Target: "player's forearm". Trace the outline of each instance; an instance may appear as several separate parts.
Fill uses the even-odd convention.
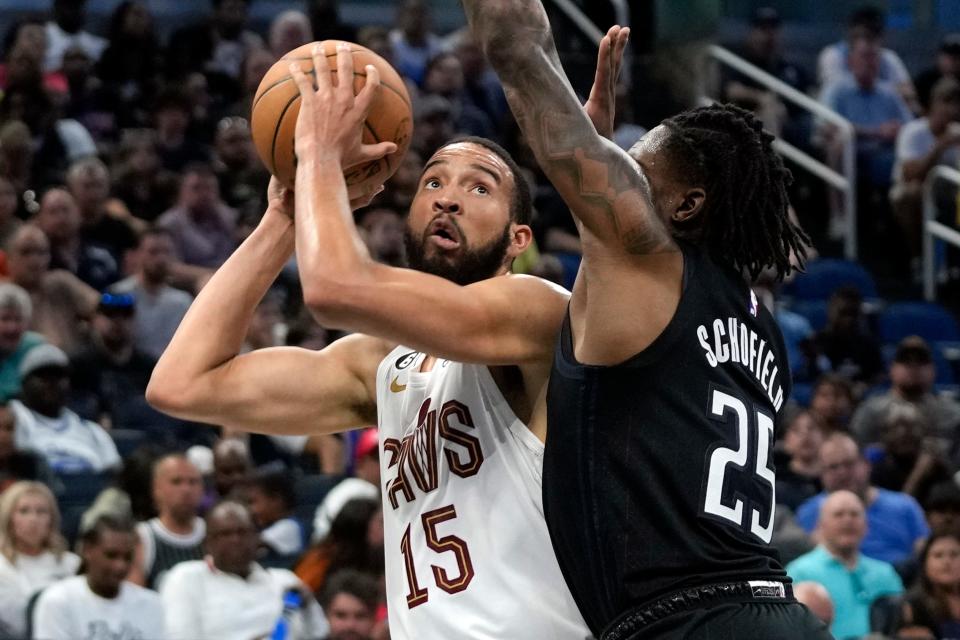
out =
[[[552,48],[552,35],[548,18],[540,0],[462,0],[471,31],[484,50],[487,57],[505,87],[523,83],[523,62],[530,57],[531,47]]]
[[[294,237],[292,221],[282,213],[268,209],[258,227],[213,276],[194,301],[154,370],[147,391],[147,399],[157,408],[182,415],[194,413],[193,404],[214,400],[191,392],[206,387],[200,383],[204,377],[239,354],[255,309],[294,251]]]

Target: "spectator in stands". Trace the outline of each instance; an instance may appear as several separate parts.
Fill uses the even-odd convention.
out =
[[[62,113],[68,118],[74,119],[82,125],[96,141],[105,143],[115,139],[119,128],[116,116],[117,97],[112,88],[104,86],[103,82],[94,75],[94,63],[87,53],[77,45],[71,45],[64,54],[62,72],[67,81],[69,92]]]
[[[15,638],[23,637],[27,626],[26,613],[29,600],[35,593],[56,582],[75,574],[80,564],[80,559],[68,551],[66,542],[60,532],[60,516],[54,496],[47,486],[38,482],[21,481],[11,486],[0,496],[0,630]]]
[[[352,569],[343,569],[332,575],[321,596],[321,602],[330,630],[326,640],[373,640],[379,599],[377,582],[370,576]]]
[[[383,575],[382,513],[379,499],[355,498],[345,504],[335,518],[326,537],[306,551],[293,570],[314,593],[322,593],[328,578],[339,569],[351,568],[377,575]]]
[[[251,117],[253,99],[263,77],[277,59],[269,49],[252,49],[244,59],[241,70],[241,93],[238,99],[226,110],[224,115],[246,118]]]
[[[5,250],[14,232],[22,225],[22,221],[17,217],[18,201],[18,194],[14,184],[5,176],[0,175],[0,250]]]
[[[486,114],[498,134],[501,132],[503,122],[509,111],[503,89],[496,75],[490,67],[480,46],[468,28],[459,33],[453,50],[462,65],[464,77],[464,99]],[[616,115],[622,115],[618,106]]]
[[[376,203],[391,207],[400,212],[407,212],[418,189],[420,176],[425,162],[419,152],[411,147],[400,161],[400,166],[387,182],[385,190]]]
[[[229,117],[221,119],[216,128],[214,169],[218,177],[221,196],[228,206],[238,208],[253,201],[258,202],[266,191],[270,176],[257,156],[252,141],[249,122],[245,118],[235,117]]]
[[[26,18],[13,23],[5,34],[3,45],[3,63],[0,67],[0,89],[5,89],[11,84],[15,85],[23,81],[24,77],[41,73],[43,86],[52,93],[62,95],[67,91],[66,80],[60,70],[44,71],[43,67],[46,54],[47,44],[45,23],[39,19]]]
[[[153,465],[152,491],[157,517],[137,525],[138,542],[136,555],[128,578],[133,582],[155,590],[159,587],[168,571],[181,562],[201,559],[203,554],[202,544],[206,533],[205,523],[198,515],[203,490],[201,474],[184,454],[174,453],[159,458]]]
[[[253,474],[246,484],[246,496],[251,514],[260,533],[261,544],[274,556],[289,556],[302,553],[305,535],[302,525],[292,515],[297,502],[293,481],[288,470],[267,470]]]
[[[870,606],[875,599],[884,595],[902,593],[903,583],[890,563],[871,558],[861,550],[868,524],[865,517],[863,504],[858,496],[850,491],[840,490],[833,493],[820,506],[818,530],[820,543],[817,548],[788,564],[786,568],[788,574],[795,582],[812,581],[822,584],[829,593],[837,614],[830,631],[838,638],[858,638],[870,632]]]
[[[836,433],[826,439],[820,450],[821,481],[825,491],[803,503],[797,510],[797,521],[809,534],[817,530],[817,521],[823,504],[830,494],[839,491],[851,491],[866,505],[867,531],[860,548],[864,555],[877,560],[898,564],[909,560],[917,546],[929,533],[922,510],[915,499],[908,495],[874,487],[869,484],[870,465],[863,457],[854,440],[847,435]]]
[[[129,223],[116,217],[109,212],[110,182],[109,172],[105,164],[95,157],[80,160],[72,164],[66,175],[66,185],[79,210],[81,221],[80,233],[82,242],[107,249],[122,272],[125,263],[126,253],[136,247],[137,241],[136,235]]]
[[[801,92],[807,92],[809,79],[801,67],[788,61],[783,57],[781,41],[781,19],[779,13],[771,7],[761,7],[754,11],[750,21],[750,28],[742,45],[733,47],[733,51],[749,62]],[[754,112],[767,130],[779,136],[788,114],[787,107],[774,92],[744,75],[725,68],[722,80],[722,94],[725,100]]]
[[[793,586],[794,595],[798,602],[804,605],[819,619],[830,628],[835,617],[834,607],[828,591],[819,582],[807,581],[805,582],[795,583]]]
[[[213,11],[209,18],[199,23],[179,29],[172,34],[167,51],[167,75],[172,79],[182,78],[191,72],[220,75],[227,80],[239,80],[242,61],[250,50],[265,47],[260,35],[246,29],[249,5],[249,0],[212,0]]]
[[[115,445],[108,434],[100,425],[82,418],[66,407],[69,391],[69,359],[63,351],[53,345],[43,344],[30,351],[21,364],[22,389],[21,400],[10,401],[16,422],[16,441],[18,448],[29,448],[41,453],[54,471],[61,474],[85,472],[102,472],[120,468],[121,461]]]
[[[414,106],[415,126],[417,133],[412,142],[418,154],[422,157],[430,157],[443,144],[453,138],[456,132],[452,105],[447,99],[436,95],[426,95],[419,98]]]
[[[866,332],[866,321],[862,312],[863,301],[859,291],[853,287],[841,287],[832,293],[827,310],[827,326],[817,334],[815,341],[817,349],[829,360],[831,368],[834,372],[850,380],[869,386],[879,383],[884,373],[883,361],[878,342]]]
[[[454,116],[454,128],[459,133],[494,138],[498,136],[489,117],[466,97],[464,72],[458,57],[452,53],[445,52],[438,54],[429,60],[425,69],[422,87],[424,94],[441,96],[450,102]]]
[[[197,638],[270,638],[279,621],[286,618],[287,630],[283,637],[292,640],[310,640],[326,634],[326,625],[317,602],[295,575],[285,569],[265,569],[255,562],[258,543],[258,536],[249,511],[240,503],[227,501],[216,505],[208,515],[206,546],[209,556],[207,561],[200,560],[182,563],[171,571],[161,588],[161,594],[166,610],[166,626],[169,640],[193,640]],[[291,614],[284,615],[285,603],[298,602]]]
[[[899,343],[889,370],[891,389],[885,394],[872,397],[863,402],[853,416],[850,426],[851,431],[861,443],[880,442],[884,417],[888,415],[890,406],[895,403],[904,402],[915,405],[927,419],[929,427],[928,436],[939,443],[939,452],[952,455],[957,436],[957,430],[960,425],[960,404],[946,397],[934,395],[933,386],[936,374],[931,349],[924,339],[918,336],[908,336]]]
[[[428,62],[442,51],[442,43],[439,37],[431,31],[432,26],[429,4],[423,0],[404,0],[399,5],[397,12],[396,27],[389,34],[393,55],[393,64],[401,74],[409,78],[416,84],[420,84],[423,80]]]
[[[960,81],[950,76],[941,80],[932,88],[929,108],[926,116],[908,123],[901,129],[897,137],[895,165],[893,171],[893,186],[890,192],[890,198],[894,213],[907,239],[913,258],[920,257],[921,245],[923,183],[932,168],[938,165],[945,165],[955,168],[960,164],[960,125],[957,121],[960,116]],[[941,208],[955,211],[956,201],[956,188],[952,185],[948,188],[939,188],[935,193]]]
[[[924,111],[928,112],[931,106],[931,99],[933,87],[944,78],[950,78],[960,82],[960,33],[951,33],[944,37],[940,44],[937,54],[935,65],[921,72],[915,79],[915,85],[919,101]]]
[[[83,574],[66,579],[44,590],[38,599],[33,614],[33,638],[165,638],[163,605],[157,594],[125,580],[133,558],[136,537],[131,523],[112,514],[101,514],[80,537],[80,549],[83,559]]]
[[[64,53],[72,46],[79,46],[92,60],[97,61],[107,46],[107,41],[84,30],[86,19],[86,0],[54,0],[52,8],[54,18],[46,23],[46,38],[47,42],[44,68],[48,71],[55,71],[61,69]]]
[[[187,264],[212,268],[219,267],[232,252],[235,247],[235,238],[234,234],[237,212],[225,204],[220,197],[217,176],[209,165],[196,165],[189,166],[184,174],[177,206],[163,214],[157,221],[158,226],[169,230],[180,258]]]
[[[190,164],[208,162],[210,158],[209,150],[203,143],[188,135],[193,116],[191,101],[182,90],[173,88],[162,91],[153,102],[154,125],[156,130],[156,147],[164,169],[177,173],[184,171]]]
[[[777,503],[785,505],[794,511],[801,503],[819,493],[822,488],[820,481],[819,451],[824,439],[823,431],[816,416],[808,411],[800,411],[789,422],[783,437],[783,452],[786,458],[777,462],[776,493]]]
[[[373,206],[358,211],[355,215],[357,226],[361,231],[366,245],[372,258],[379,262],[394,266],[401,266],[405,265],[404,242],[404,236],[405,224],[402,215],[395,209],[383,206]]]
[[[374,427],[364,430],[359,436],[354,451],[354,477],[345,478],[332,489],[317,507],[313,523],[312,541],[317,544],[324,540],[330,532],[332,524],[347,503],[354,499],[379,500],[381,476],[379,453],[378,431]]]
[[[310,19],[313,38],[317,40],[325,40],[329,39],[344,40],[352,42],[359,42],[356,29],[352,26],[344,23],[340,17],[338,0],[308,0],[307,9]]]
[[[134,317],[134,347],[153,358],[158,358],[169,342],[192,301],[192,296],[182,290],[171,287],[168,282],[174,261],[174,246],[170,231],[154,226],[141,235],[137,252],[138,269],[134,274],[112,286],[111,291],[118,294],[132,294],[136,302]]]
[[[222,500],[227,499],[235,499],[234,492],[244,486],[244,482],[253,469],[253,461],[246,443],[242,438],[228,437],[218,441],[213,448],[214,486],[217,497]]]
[[[37,208],[32,171],[34,156],[33,141],[29,128],[23,122],[16,120],[5,122],[0,117],[0,165],[4,177],[13,187],[16,196],[17,214],[21,218],[31,216]],[[5,244],[0,248],[7,250],[12,234],[5,239]]]
[[[42,457],[33,451],[17,449],[15,441],[15,418],[9,406],[3,403],[0,407],[0,494],[20,480],[40,481],[49,486],[57,486],[58,482]]]
[[[29,295],[20,287],[11,283],[1,283],[0,288],[0,402],[4,403],[18,396],[20,392],[21,382],[19,368],[23,359],[30,350],[44,342],[42,335],[27,330],[31,320],[32,306]]]
[[[312,26],[306,14],[297,10],[289,10],[281,13],[275,17],[269,28],[268,43],[270,51],[279,59],[291,50],[308,43],[314,41]]]
[[[889,187],[894,157],[894,143],[901,127],[913,118],[910,109],[894,89],[880,81],[880,51],[876,45],[864,40],[857,40],[852,46],[847,57],[852,78],[842,77],[825,86],[820,100],[823,104],[851,121],[856,131],[858,164],[862,175],[873,185],[880,187]],[[837,145],[831,141],[830,148],[835,149]]]
[[[142,422],[155,416],[157,425],[170,420],[149,407],[144,400],[145,391],[156,360],[136,348],[134,342],[134,325],[135,301],[131,294],[108,294],[102,296],[94,317],[92,342],[88,347],[74,355],[72,376],[73,404],[81,414],[110,428],[142,428],[148,426]]]
[[[111,16],[108,31],[108,45],[97,66],[96,74],[119,100],[115,112],[118,127],[125,128],[146,126],[148,120],[148,102],[157,90],[160,56],[160,45],[149,9],[145,3],[139,0],[124,0],[114,10]]]
[[[849,381],[837,374],[825,374],[818,379],[813,388],[810,406],[810,411],[818,417],[827,435],[836,432],[846,432],[855,404],[853,390]]]
[[[49,243],[44,233],[36,226],[28,224],[21,227],[12,238],[7,255],[11,281],[31,294],[32,312],[29,328],[43,336],[47,341],[69,351],[74,351],[89,339],[89,323],[99,298],[97,292],[68,271],[62,270],[49,270],[50,256]]]
[[[50,269],[65,269],[96,290],[101,290],[118,279],[120,273],[118,264],[108,250],[83,239],[80,232],[81,222],[80,212],[72,195],[64,188],[54,188],[47,191],[41,199],[40,207],[34,222],[45,234],[50,244],[51,259]]]
[[[920,555],[921,572],[917,585],[908,593],[902,608],[902,619],[897,631],[899,637],[908,638],[924,637],[918,634],[925,632],[935,639],[960,637],[960,534],[951,530],[937,531],[928,539]]]
[[[175,203],[178,184],[178,178],[174,173],[162,167],[160,157],[157,150],[156,133],[148,129],[124,130],[117,149],[115,162],[112,166],[114,177],[112,190],[115,195],[137,219],[152,222]]]
[[[818,80],[821,87],[826,87],[839,80],[848,79],[855,73],[850,63],[849,52],[860,42],[867,43],[878,50],[878,80],[893,86],[909,106],[915,104],[915,92],[908,71],[898,55],[894,51],[882,47],[885,23],[885,18],[881,11],[873,7],[863,7],[852,13],[848,21],[846,39],[823,48],[818,58],[817,65]]]
[[[927,441],[927,425],[925,419],[916,406],[905,403],[891,404],[884,419],[881,433],[882,441],[882,457],[873,461],[871,475],[871,483],[879,487],[895,491],[901,491],[916,498],[921,504],[925,503],[927,496],[934,485],[951,479],[952,475],[948,463],[936,445]]]
[[[960,526],[960,489],[955,482],[951,480],[937,484],[930,489],[923,505],[927,521],[932,530],[937,531],[956,529]]]

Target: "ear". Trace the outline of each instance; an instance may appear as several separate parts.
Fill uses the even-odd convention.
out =
[[[671,217],[673,222],[682,224],[693,221],[703,210],[706,200],[706,193],[704,189],[697,187],[686,190],[684,194],[679,206],[672,212]]]
[[[512,261],[525,252],[533,242],[533,232],[529,225],[515,223],[511,223],[510,228],[510,237],[511,241],[507,253],[508,258]]]

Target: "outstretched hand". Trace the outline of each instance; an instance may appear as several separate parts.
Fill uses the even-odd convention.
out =
[[[316,44],[312,52],[315,88],[297,61],[290,64],[291,74],[300,91],[301,102],[295,133],[295,152],[298,160],[310,154],[323,159],[334,159],[346,168],[365,162],[376,160],[396,151],[396,145],[390,141],[367,145],[362,142],[362,127],[380,84],[379,71],[372,65],[365,66],[366,82],[360,92],[354,97],[352,80],[354,76],[353,57],[348,44],[343,43],[337,46],[337,83],[334,87],[323,46]]]
[[[612,138],[614,130],[616,90],[622,68],[623,57],[631,29],[613,25],[601,40],[594,83],[584,109],[600,135],[607,138]]]

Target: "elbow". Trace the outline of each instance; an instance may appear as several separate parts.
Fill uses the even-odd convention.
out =
[[[328,278],[312,278],[303,281],[303,298],[304,304],[315,320],[325,328],[340,330],[352,330],[349,321],[351,308],[350,293],[354,289],[349,280],[339,280]]]
[[[156,366],[150,378],[145,394],[145,398],[148,404],[158,411],[172,415],[182,414],[189,406],[189,398],[187,391],[190,385],[177,376],[165,372],[162,363]]]

